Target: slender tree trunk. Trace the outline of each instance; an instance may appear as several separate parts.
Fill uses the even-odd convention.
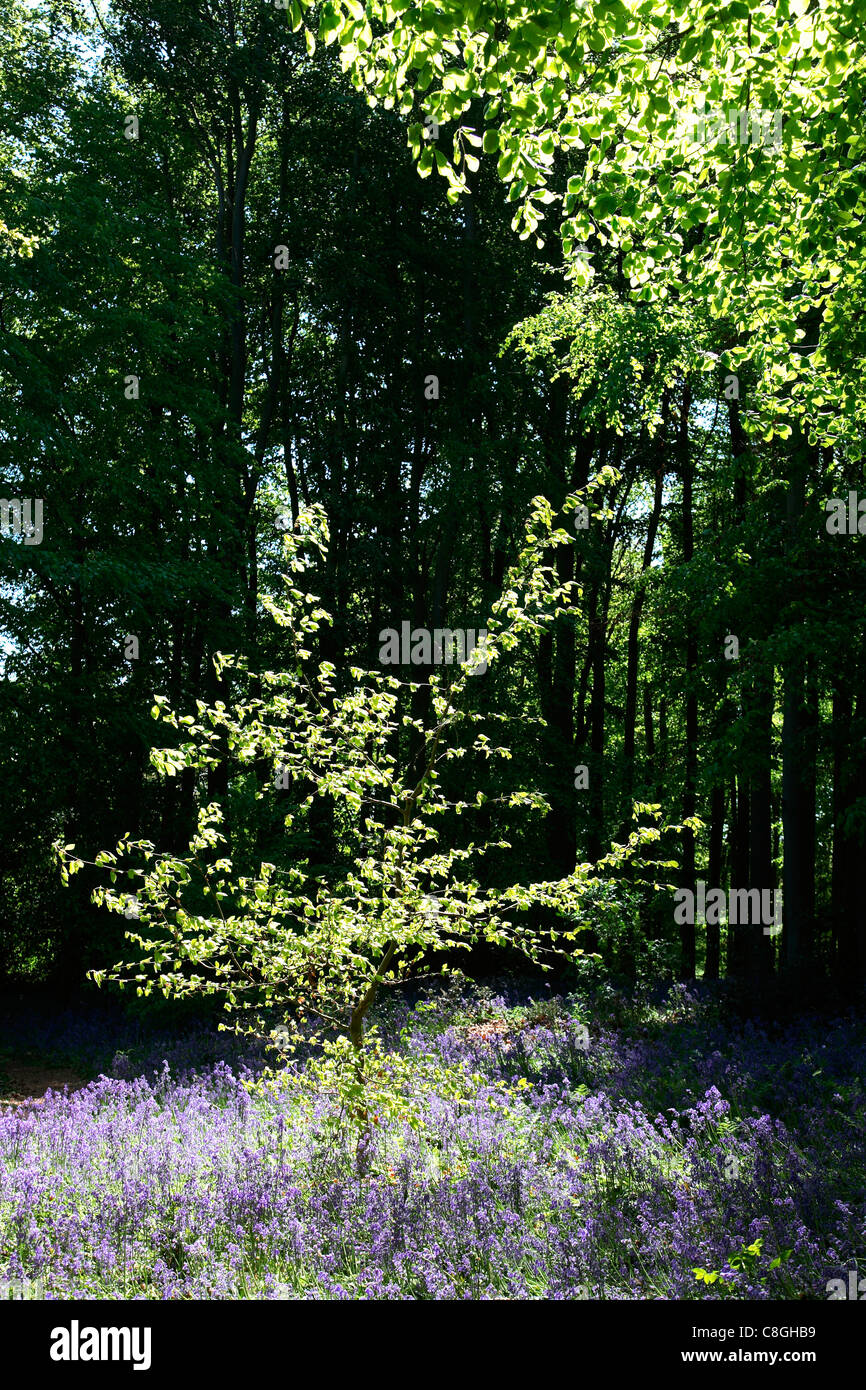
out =
[[[750,791],[748,775],[743,767],[736,772],[731,791],[732,802],[733,828],[731,852],[730,887],[741,889],[749,886],[750,805]],[[750,929],[746,924],[727,924],[727,976],[742,977],[747,973],[747,954],[746,935]]]
[[[652,693],[652,684],[650,680],[645,680],[643,684],[643,714],[644,736],[646,752],[646,784],[655,789],[653,795],[658,802],[660,794],[658,788],[655,745]]]
[[[810,687],[806,656],[802,649],[799,610],[795,607],[788,631],[788,647],[783,666],[782,806],[784,844],[783,897],[784,930],[782,939],[784,967],[792,988],[797,990],[809,974],[813,956],[815,836],[815,753],[816,703]],[[805,514],[806,485],[812,452],[799,430],[794,432],[790,456],[790,477],[786,500],[788,565],[795,586],[790,598],[795,605],[800,600],[797,551]]]
[[[773,865],[771,815],[772,722],[774,702],[773,668],[768,671],[756,670],[751,687],[752,725],[749,822],[749,887],[769,890],[776,888]],[[754,926],[747,928],[747,970],[750,975],[764,977],[772,973],[774,962],[774,938],[765,934],[762,927]]]
[[[603,827],[605,803],[603,774],[605,737],[606,681],[605,642],[606,636],[606,607],[600,581],[595,587],[589,633],[592,683],[590,703],[589,823],[588,846],[590,860],[595,861],[602,856]]]
[[[847,852],[845,866],[849,924],[845,934],[850,938],[846,945],[846,958],[851,961],[852,971],[850,990],[855,996],[860,995],[866,982],[866,896],[862,888],[863,865],[866,860],[866,833],[861,816],[846,826]],[[859,755],[855,753],[851,790],[851,801],[863,805],[866,801],[866,765]],[[862,686],[858,689],[854,720],[854,729],[866,728],[866,688]],[[861,658],[860,671],[864,667]]]
[[[725,803],[724,788],[720,783],[715,783],[711,793],[708,876],[708,887],[720,887],[722,880],[722,858]],[[720,970],[720,925],[718,921],[706,923],[706,954],[704,972],[704,979],[714,981],[719,980]]]
[[[662,508],[664,476],[663,445],[660,444],[656,457],[654,497],[646,534],[641,571],[631,608],[627,645],[627,664],[624,727],[623,806],[626,823],[630,822],[634,784],[635,735],[639,665],[639,634],[646,593],[643,578],[651,566]]]
[[[694,620],[689,616],[687,623],[685,677],[686,685],[684,781],[682,804],[684,819],[696,815],[696,802],[698,711],[696,683],[697,641]],[[678,444],[683,490],[682,509],[683,531],[683,563],[688,566],[693,558],[693,468],[690,456],[688,429],[691,394],[688,382],[683,387]],[[681,978],[686,979],[694,978],[696,966],[696,939],[694,923],[685,922],[681,931]],[[695,879],[695,839],[693,831],[686,831],[683,840],[683,879],[686,886],[694,887]]]
[[[848,817],[852,804],[852,772],[849,749],[853,716],[853,698],[849,689],[838,680],[833,693],[832,710],[833,754],[833,829],[831,883],[831,912],[834,974],[842,987],[858,975],[858,959],[852,886],[854,879],[853,837]]]

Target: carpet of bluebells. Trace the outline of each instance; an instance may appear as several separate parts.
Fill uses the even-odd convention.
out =
[[[679,985],[654,996],[625,996],[606,986],[561,996],[508,984],[388,1003],[378,1019],[386,1044],[426,1077],[421,1127],[382,1123],[363,1167],[333,1097],[305,1089],[289,1066],[268,1089],[262,1085],[264,1061],[226,1034],[197,1028],[169,1039],[106,1013],[16,1018],[13,1038],[0,1034],[0,1089],[4,1056],[35,1048],[97,1077],[79,1091],[0,1111],[0,1280],[39,1281],[44,1297],[63,1299],[574,1299],[827,1298],[827,1280],[866,1269],[866,1030],[862,1017],[806,1018],[786,1026],[736,1020],[713,995]]]

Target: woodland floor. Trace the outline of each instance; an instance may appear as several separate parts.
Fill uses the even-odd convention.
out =
[[[20,1105],[30,1101],[42,1101],[49,1090],[57,1092],[67,1087],[71,1090],[78,1090],[87,1084],[87,1079],[67,1068],[41,1066],[4,1058],[0,1072],[0,1105]]]
[[[835,1283],[866,1273],[866,1019],[856,1010],[786,1019],[740,1018],[721,991],[696,987],[624,994],[595,980],[575,993],[553,997],[516,983],[393,1001],[378,1018],[395,1086],[418,1107],[414,1125],[375,1114],[363,1155],[336,1097],[305,1079],[306,1065],[286,1067],[265,1084],[264,1059],[202,1022],[122,1016],[99,1008],[0,1009],[0,1276],[57,1298],[236,1299],[742,1298],[824,1300]]]

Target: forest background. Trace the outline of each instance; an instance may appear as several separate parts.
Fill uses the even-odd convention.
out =
[[[43,536],[6,534],[1,544],[0,972],[8,981],[70,985],[117,956],[124,923],[93,908],[89,869],[62,888],[51,846],[59,839],[89,859],[128,831],[180,852],[204,803],[224,805],[235,863],[304,864],[312,883],[337,873],[348,848],[343,806],[274,785],[269,768],[230,762],[159,780],[148,755],[166,741],[150,716],[155,694],[178,710],[232,698],[231,675],[212,663],[218,651],[279,671],[287,640],[265,609],[281,592],[282,537],[309,503],[325,508],[331,543],[314,585],[334,623],[319,630],[315,655],[348,683],[350,666],[376,667],[385,628],[479,629],[520,547],[532,498],[590,500],[588,521],[551,560],[579,596],[567,612],[469,685],[474,711],[506,717],[510,782],[538,787],[552,808],[539,823],[513,811],[508,854],[488,847],[483,870],[491,883],[563,877],[626,835],[635,801],[661,805],[664,821],[702,820],[678,847],[680,884],[783,890],[783,932],[675,922],[672,901],[634,882],[615,922],[580,938],[622,976],[727,977],[792,997],[817,984],[856,996],[866,976],[863,598],[866,578],[856,490],[863,485],[863,53],[854,3],[609,4],[586,9],[462,6],[267,5],[260,0],[112,0],[112,4],[0,2],[0,493],[43,502]],[[700,92],[710,108],[783,112],[781,144],[683,137],[682,116]],[[501,769],[471,756],[448,770],[451,791],[496,796]],[[482,807],[448,823],[450,845],[486,840],[491,826]],[[413,666],[405,713],[425,718],[424,670]],[[406,767],[417,754],[410,728],[396,753]]]

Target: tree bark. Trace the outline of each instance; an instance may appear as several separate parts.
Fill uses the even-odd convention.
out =
[[[698,710],[696,684],[697,640],[694,620],[689,616],[687,620],[685,673],[686,706],[685,715],[684,781],[682,803],[684,819],[696,815],[696,801]],[[678,444],[683,491],[682,504],[683,538],[683,563],[688,566],[693,558],[693,468],[690,456],[688,430],[691,393],[687,381],[683,385]],[[695,924],[686,922],[681,929],[681,951],[680,974],[683,979],[694,979],[696,964],[696,943]],[[693,887],[695,882],[695,835],[690,829],[683,836],[683,881],[686,886]]]

